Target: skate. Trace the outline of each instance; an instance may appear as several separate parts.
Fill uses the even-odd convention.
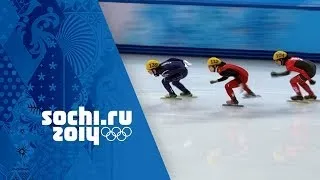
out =
[[[188,97],[192,97],[192,94],[189,92],[183,92],[179,94],[181,95],[180,96]]]
[[[291,99],[293,101],[303,101],[304,100],[303,96],[299,95],[295,95],[297,96],[292,96]]]
[[[320,102],[320,100],[317,100],[317,96],[313,95],[306,95],[308,96],[304,96],[305,101],[310,102]]]
[[[246,99],[250,98],[254,98],[261,97],[260,95],[256,95],[255,93],[251,92],[252,93],[248,93],[244,94],[243,98]]]
[[[243,107],[243,105],[239,105],[239,103],[237,99],[233,99],[233,100],[226,101],[226,104],[223,104],[223,106],[232,106]]]
[[[178,95],[174,94],[168,94],[160,98],[163,99],[180,99],[178,100],[182,99],[176,96]]]
[[[288,102],[293,102],[304,103],[308,103],[308,101],[304,101],[304,99],[302,95],[295,95],[297,96],[292,96],[290,101],[289,99]]]
[[[303,99],[308,100],[316,100],[317,98],[317,96],[313,95],[308,95],[303,97],[305,98]]]
[[[198,96],[194,96],[191,92],[183,92],[179,94],[181,95],[179,96],[184,97],[190,97],[195,98]]]
[[[236,100],[229,100],[225,102],[227,103],[225,104],[233,105],[237,105],[239,102]]]

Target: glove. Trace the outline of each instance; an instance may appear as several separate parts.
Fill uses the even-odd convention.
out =
[[[308,82],[312,85],[316,84],[316,81],[315,81],[311,79],[311,80]]]
[[[277,72],[271,72],[271,77],[278,77],[279,76]]]
[[[211,84],[217,83],[219,81],[215,80],[211,80],[210,83]]]

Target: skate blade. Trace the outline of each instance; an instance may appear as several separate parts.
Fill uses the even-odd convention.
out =
[[[170,98],[166,97],[162,97],[159,99],[170,100],[182,100],[182,98],[178,97],[172,98],[171,96]]]
[[[304,104],[308,104],[310,102],[306,100],[287,100],[287,102],[300,103]]]
[[[199,96],[193,96],[195,95],[191,96],[180,96],[178,97],[185,98],[197,98]]]
[[[244,107],[244,105],[238,104],[222,104],[222,106],[226,106],[235,107]]]
[[[314,100],[304,100],[311,103],[314,102],[320,102],[320,100],[318,99]]]
[[[260,98],[261,96],[262,95],[257,95],[255,96],[247,96],[249,97],[244,96],[243,99],[247,99]]]

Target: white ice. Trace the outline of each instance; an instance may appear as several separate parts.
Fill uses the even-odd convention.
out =
[[[285,67],[280,67],[270,61],[254,60],[226,60],[244,67],[250,72],[249,85],[254,92],[263,97],[255,99],[242,99],[239,89],[235,91],[238,99],[245,107],[241,108],[220,106],[228,99],[223,85],[228,81],[212,85],[208,82],[220,76],[208,71],[205,58],[182,57],[194,64],[189,69],[189,75],[181,82],[199,98],[170,101],[159,98],[167,93],[161,83],[161,77],[156,78],[148,74],[145,70],[145,62],[150,58],[156,58],[161,61],[166,60],[166,56],[122,55],[127,70],[163,159],[172,180],[320,180],[320,125],[319,120],[320,103],[304,104],[290,103],[286,101],[294,92],[289,83],[289,79],[293,74],[286,77],[270,78],[270,71],[283,71]],[[318,74],[314,79],[319,82],[311,87],[320,97],[320,79]],[[176,93],[180,93],[176,88]]]

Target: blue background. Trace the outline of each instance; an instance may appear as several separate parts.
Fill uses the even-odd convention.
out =
[[[0,21],[1,25],[0,36],[0,140],[1,144],[0,153],[0,179],[47,179],[115,179],[119,180],[136,179],[169,179],[167,172],[128,77],[97,0],[1,0],[0,5]],[[108,142],[102,139],[98,147],[89,142],[53,142],[52,137],[52,128],[41,125],[41,110],[63,110],[68,111],[77,108],[82,104],[89,110],[100,110],[104,116],[111,110],[133,110],[132,134],[126,142]]]
[[[201,5],[225,4],[236,5],[236,4],[240,5],[242,4],[251,5],[249,4],[258,5],[266,5],[287,6],[318,6],[320,5],[320,1],[318,0],[283,0],[279,1],[275,0],[99,0],[102,2],[111,2],[132,3],[136,3],[157,4],[181,4],[198,5],[203,4]]]
[[[288,51],[310,53],[320,53],[320,46],[318,45],[320,38],[320,25],[318,22],[320,18],[320,11],[312,11],[301,9],[277,9],[273,8],[263,9],[259,8],[237,7],[200,6],[180,5],[148,4],[131,4],[131,14],[132,18],[126,19],[122,26],[122,35],[116,38],[116,43],[123,45],[162,46],[179,47],[202,48],[236,49],[247,50],[266,50],[273,51],[278,49],[282,49]],[[123,4],[118,4],[114,11],[124,8]],[[108,21],[111,27],[115,24],[114,19]],[[115,21],[122,21],[121,16]],[[299,1],[292,1],[293,4]],[[267,2],[272,3],[272,1]]]

